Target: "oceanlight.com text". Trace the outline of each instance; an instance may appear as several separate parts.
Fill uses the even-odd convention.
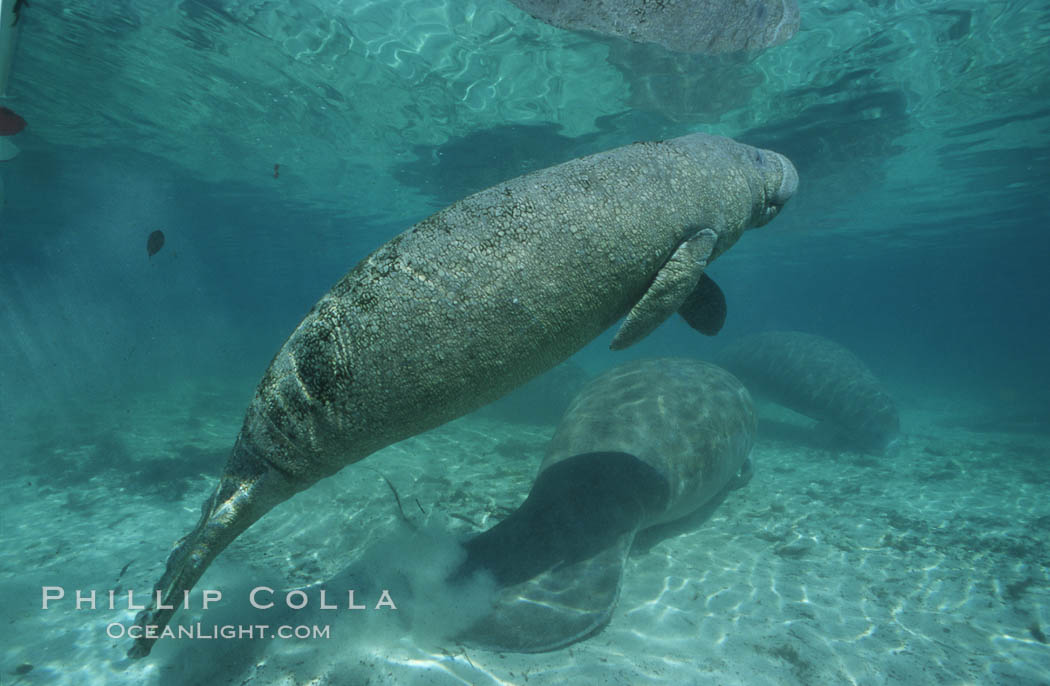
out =
[[[119,622],[113,622],[106,626],[107,635],[112,639],[129,638],[210,640],[247,639],[278,639],[295,640],[330,639],[330,627],[313,625],[270,625],[264,624],[230,625],[205,624],[200,622],[173,627],[169,625],[160,630],[154,625],[141,626],[133,624],[129,626]]]

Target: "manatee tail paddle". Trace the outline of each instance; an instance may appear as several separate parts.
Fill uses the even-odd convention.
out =
[[[449,581],[456,583],[478,572],[490,574],[501,588],[494,610],[458,637],[465,643],[487,649],[531,653],[560,649],[600,631],[607,624],[618,599],[624,565],[636,532],[645,518],[665,507],[669,494],[667,481],[651,467],[630,454],[614,452],[598,452],[578,455],[542,471],[524,503],[511,515],[491,529],[466,542],[467,558]]]
[[[165,572],[154,588],[149,606],[135,617],[140,633],[126,655],[134,660],[147,656],[178,608],[185,594],[191,590],[216,556],[220,553],[241,533],[276,505],[297,491],[280,472],[272,468],[262,468],[241,477],[224,474],[217,488],[203,506],[201,519],[193,530],[178,542],[167,560]]]

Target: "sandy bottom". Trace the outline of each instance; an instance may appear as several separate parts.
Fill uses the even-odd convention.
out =
[[[903,407],[905,434],[894,457],[875,457],[823,447],[804,419],[764,407],[753,481],[730,497],[701,528],[660,542],[627,562],[620,602],[610,624],[599,635],[565,649],[536,656],[463,648],[447,637],[471,610],[469,599],[447,596],[441,582],[455,558],[454,537],[493,525],[524,498],[554,427],[516,424],[473,415],[379,452],[275,509],[222,554],[197,587],[221,590],[225,601],[203,612],[197,595],[178,621],[187,625],[255,624],[330,627],[328,638],[162,641],[147,660],[129,661],[123,656],[131,641],[107,635],[133,623],[125,592],[133,588],[141,601],[158,579],[172,542],[190,530],[239,428],[245,389],[188,384],[163,396],[143,396],[117,406],[97,408],[80,422],[26,424],[0,439],[7,467],[2,494],[0,669],[3,684],[399,684],[920,684],[1044,685],[1050,681],[1050,547],[1050,438],[1045,427],[972,428],[937,407]],[[295,588],[330,578],[349,563],[372,572],[354,601],[372,608],[379,599],[374,585],[389,586],[397,609],[346,610],[345,590],[328,599],[341,609],[323,611],[313,590],[302,612],[279,607],[252,614],[239,609],[252,587]],[[98,609],[74,609],[75,590],[97,590]],[[68,596],[41,610],[41,586],[62,586]],[[422,534],[405,524],[384,475],[397,490],[405,516]],[[116,610],[107,608],[107,590],[118,589]]]

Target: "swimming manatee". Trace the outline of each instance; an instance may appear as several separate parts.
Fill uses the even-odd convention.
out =
[[[771,221],[796,190],[798,174],[786,157],[715,136],[694,134],[671,140],[639,143],[574,160],[502,183],[452,204],[383,244],[334,285],[309,312],[276,355],[259,384],[216,489],[204,504],[198,524],[172,551],[151,603],[136,619],[148,632],[130,648],[129,657],[145,657],[181,600],[219,552],[262,515],[297,492],[384,447],[468,413],[566,359],[626,314],[611,347],[623,348],[640,339],[678,309],[695,328],[709,332],[718,327],[696,318],[719,316],[695,302],[713,291],[702,274],[706,265],[734,244],[745,230]]]
[[[858,449],[876,453],[892,451],[899,434],[899,416],[895,403],[868,367],[851,352],[838,343],[817,335],[794,331],[768,331],[747,336],[733,342],[720,353],[717,360],[744,382],[753,393],[832,427],[847,444]]]
[[[452,580],[466,579],[481,571],[491,576],[500,590],[491,612],[460,637],[464,642],[491,650],[533,652],[558,649],[595,633],[608,621],[616,605],[625,562],[637,533],[663,527],[705,509],[708,516],[731,489],[745,483],[751,472],[748,460],[756,429],[756,414],[749,394],[740,381],[715,364],[680,357],[632,361],[609,370],[583,388],[561,420],[527,498],[519,508],[500,523],[466,543],[467,556]]]

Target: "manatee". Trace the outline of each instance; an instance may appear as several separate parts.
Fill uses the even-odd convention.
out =
[[[851,445],[862,450],[882,453],[892,448],[899,433],[899,417],[895,403],[866,365],[852,353],[837,343],[817,335],[793,331],[770,331],[743,337],[726,347],[716,360],[742,380],[752,392],[809,417],[827,423]]]
[[[257,388],[223,472],[194,529],[175,545],[149,606],[138,615],[137,624],[163,630],[182,597],[222,549],[275,505],[381,448],[472,411],[566,359],[626,314],[611,347],[622,348],[640,339],[684,304],[686,317],[712,316],[691,300],[707,264],[734,244],[746,229],[768,223],[795,192],[798,174],[786,157],[715,136],[694,134],[669,141],[638,143],[574,160],[502,183],[456,202],[398,235],[364,259],[317,302],[275,356]],[[129,649],[130,658],[147,655],[156,639],[143,636]],[[710,322],[693,322],[695,328],[711,331]]]
[[[674,2],[654,2],[650,0],[510,0],[518,7],[543,22],[564,29],[590,31],[605,35],[622,37],[635,42],[655,43],[671,50],[689,53],[716,54],[746,50],[753,51],[785,42],[795,35],[799,27],[799,11],[796,0],[678,0]]]
[[[752,447],[757,419],[750,396],[741,382],[715,364],[688,359],[664,358],[630,362],[611,369],[585,386],[561,420],[527,498],[517,510],[494,527],[467,542],[467,558],[453,577],[457,582],[482,571],[492,576],[500,588],[493,611],[461,636],[461,640],[493,651],[539,652],[561,648],[592,635],[607,623],[617,601],[626,558],[638,532],[660,527],[715,506],[751,473],[745,467]]]

